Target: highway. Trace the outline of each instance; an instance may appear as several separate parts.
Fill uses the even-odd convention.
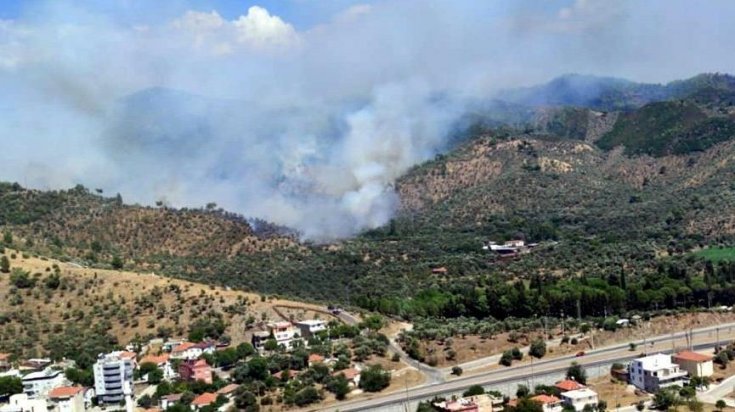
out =
[[[614,362],[624,362],[639,357],[644,351],[650,353],[670,353],[676,348],[686,347],[686,331],[648,338],[644,349],[641,340],[634,341],[638,346],[636,351],[629,351],[630,341],[590,351],[584,357],[565,356],[523,363],[516,366],[489,371],[453,379],[447,382],[426,384],[422,386],[396,392],[381,394],[372,394],[348,401],[313,409],[315,411],[337,411],[346,412],[359,411],[402,410],[404,404],[412,404],[436,396],[456,394],[473,385],[495,386],[537,378],[546,375],[563,373],[572,361],[576,361],[587,369],[609,365]],[[693,330],[693,350],[701,350],[712,348],[716,343],[719,334],[719,342],[731,341],[734,336],[735,322]]]

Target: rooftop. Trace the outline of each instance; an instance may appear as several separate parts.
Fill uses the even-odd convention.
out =
[[[551,404],[560,402],[560,399],[554,396],[546,395],[544,394],[540,394],[542,395],[537,395],[531,398],[533,400],[540,403],[545,404]]]
[[[642,369],[647,370],[658,370],[670,368],[674,366],[671,359],[671,355],[661,354],[657,354],[635,359],[635,361],[640,362]]]
[[[322,362],[324,361],[324,357],[318,354],[310,354],[308,358],[308,362]]]
[[[26,375],[21,379],[24,381],[44,379],[52,379],[63,373],[59,370],[50,369],[46,369],[38,372],[33,372]]]
[[[199,406],[205,406],[215,402],[217,397],[217,395],[213,393],[206,392],[198,396],[192,401],[192,405]]]
[[[228,384],[228,385],[222,388],[217,391],[217,394],[221,394],[226,395],[231,393],[238,389],[240,386],[236,384]]]
[[[195,346],[195,344],[191,342],[183,342],[172,349],[172,353],[183,352]]]
[[[674,355],[673,358],[675,360],[679,359],[687,361],[702,362],[710,361],[714,358],[712,356],[699,353],[691,351],[683,351]]]
[[[153,355],[148,355],[142,358],[139,363],[141,364],[145,363],[149,363],[160,364],[167,362],[169,359],[169,354],[162,354],[157,356]]]
[[[85,388],[80,386],[64,386],[55,388],[50,391],[48,396],[52,399],[57,398],[67,398],[72,397],[85,390]]]
[[[360,375],[360,371],[354,368],[348,368],[350,369],[346,369],[333,372],[332,375],[335,376],[342,374],[349,380],[351,380]]]
[[[579,389],[585,388],[585,386],[578,382],[574,380],[570,379],[565,379],[555,384],[555,387],[561,390],[562,392],[578,390]]]
[[[311,326],[320,325],[325,325],[327,322],[324,320],[316,319],[312,319],[310,320],[306,320],[298,321],[297,324],[302,325],[307,325]]]

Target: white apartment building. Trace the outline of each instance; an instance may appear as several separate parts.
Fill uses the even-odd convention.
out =
[[[60,370],[57,370],[48,368],[42,371],[35,372],[25,375],[22,379],[23,389],[23,393],[31,399],[33,399],[46,396],[50,390],[56,387],[66,385],[69,383],[65,377],[64,373]]]
[[[314,319],[312,320],[304,320],[296,322],[296,326],[300,331],[300,335],[306,338],[309,338],[313,336],[317,333],[321,331],[327,330],[327,322],[323,320]]]
[[[95,383],[95,390],[99,403],[118,403],[124,399],[124,390],[126,382],[131,388],[133,381],[134,359],[132,359],[123,352],[112,352],[112,353],[99,355],[98,359],[93,368]]]
[[[679,365],[672,363],[671,356],[663,354],[657,354],[633,360],[629,366],[629,379],[631,383],[640,389],[653,394],[662,388],[675,385],[683,386],[685,380],[687,376],[687,372],[680,369]]]
[[[574,390],[561,393],[562,402],[566,405],[571,406],[578,412],[583,410],[586,405],[589,405],[593,407],[597,406],[599,402],[598,394],[594,391],[588,388],[584,388],[582,389]]]

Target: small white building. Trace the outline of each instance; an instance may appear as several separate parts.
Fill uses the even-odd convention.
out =
[[[674,385],[683,386],[685,380],[687,376],[687,372],[680,369],[679,365],[672,363],[671,356],[663,354],[656,354],[645,357],[636,359],[631,362],[629,366],[629,381],[638,388],[650,393],[655,393],[660,389]]]
[[[48,412],[48,405],[46,399],[31,399],[25,394],[16,394],[11,396],[7,405],[0,407],[0,412]]]
[[[309,338],[321,331],[327,330],[327,322],[324,320],[315,319],[311,320],[304,320],[296,322],[296,326],[300,331],[300,335],[306,338]]]
[[[563,404],[573,407],[578,412],[583,410],[586,405],[589,405],[593,407],[597,406],[599,402],[598,394],[594,391],[588,388],[585,388],[579,389],[561,393],[562,400]]]
[[[49,368],[42,371],[29,373],[22,378],[23,392],[25,394],[31,399],[42,397],[46,397],[49,391],[53,388],[69,384],[62,371]]]

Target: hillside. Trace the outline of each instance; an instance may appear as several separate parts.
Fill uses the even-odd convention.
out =
[[[126,206],[119,198],[107,199],[79,187],[69,191],[37,192],[10,185],[2,185],[0,221],[12,239],[5,244],[109,269],[117,255],[128,268],[147,268],[161,274],[203,283],[265,293],[343,303],[409,318],[428,316],[494,318],[522,317],[562,311],[587,316],[717,303],[731,305],[735,294],[735,268],[727,262],[711,262],[690,252],[716,245],[731,246],[735,241],[735,142],[731,140],[731,77],[723,75],[705,75],[663,86],[666,93],[648,93],[649,100],[677,95],[676,100],[638,102],[621,111],[606,112],[591,106],[528,106],[495,102],[482,109],[498,108],[500,115],[488,118],[481,109],[468,117],[465,136],[458,136],[452,150],[414,168],[394,184],[401,201],[397,216],[387,225],[332,244],[299,243],[280,229],[259,223],[257,233],[246,220],[210,206],[196,210]],[[505,260],[482,249],[483,243],[517,238],[540,244],[539,248],[514,260]]]
[[[8,351],[20,357],[64,356],[81,351],[93,357],[111,344],[125,344],[136,339],[145,340],[156,336],[186,338],[197,328],[216,331],[213,336],[227,335],[233,343],[249,341],[248,328],[256,328],[263,322],[283,320],[274,309],[279,306],[299,308],[304,310],[281,309],[280,312],[301,319],[327,316],[310,310],[322,307],[310,304],[263,297],[259,295],[159,276],[155,274],[82,268],[77,265],[27,254],[6,248],[4,256],[10,260],[11,274],[0,274],[0,351]]]
[[[106,198],[98,194],[93,194],[81,186],[66,191],[49,191],[27,190],[16,184],[0,183],[0,224],[23,241],[23,246],[52,256],[95,264],[109,263],[114,255],[123,258],[126,264],[145,264],[148,257],[161,255],[182,256],[226,256],[270,251],[275,249],[294,247],[297,243],[289,236],[280,236],[266,225],[261,228],[264,232],[256,232],[244,218],[216,209],[216,204],[200,209],[175,209],[164,207],[146,207],[125,205],[120,197]]]

